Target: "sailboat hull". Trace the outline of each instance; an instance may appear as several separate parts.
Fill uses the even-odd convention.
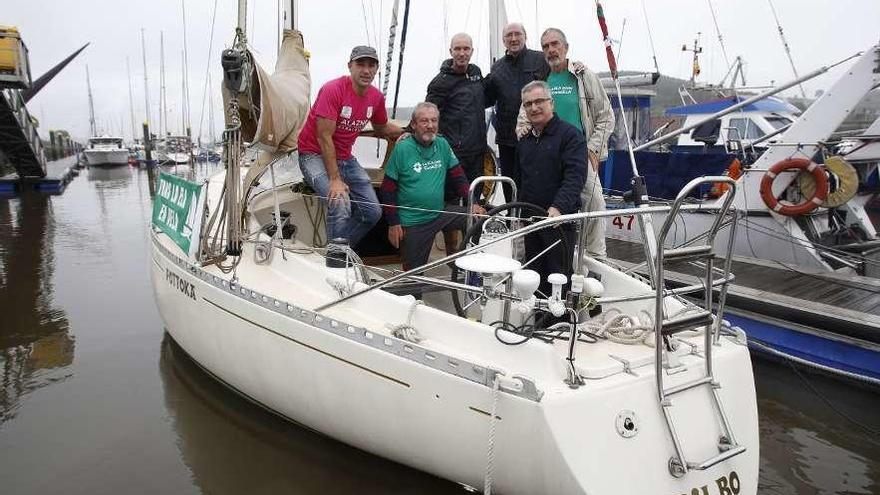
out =
[[[308,278],[310,267],[288,256],[283,269],[276,263],[263,267],[250,264],[251,252],[243,255],[236,283],[210,267],[200,268],[174,253],[175,248],[163,234],[154,234],[151,270],[157,304],[171,337],[198,363],[230,387],[286,418],[363,450],[468,486],[482,487],[486,477],[492,402],[497,405],[491,476],[494,490],[503,493],[686,493],[706,487],[713,494],[729,493],[719,489],[735,484],[738,493],[755,494],[757,487],[758,457],[757,409],[747,347],[725,343],[716,353],[715,368],[739,443],[749,446],[746,452],[704,471],[692,471],[682,478],[671,477],[667,463],[674,452],[653,387],[652,366],[643,366],[636,374],[618,373],[573,391],[563,384],[564,362],[545,344],[513,348],[494,343],[498,353],[506,353],[512,368],[518,360],[535,375],[546,374],[548,379],[534,379],[543,394],[493,392],[484,379],[488,368],[470,361],[462,349],[445,356],[442,345],[426,352],[422,347],[323,316],[248,288],[273,281],[285,284],[291,274]],[[677,397],[675,415],[693,457],[717,455],[717,423],[708,404],[708,389]],[[482,326],[426,307],[430,316],[422,325],[458,330],[451,325],[465,326],[462,339],[473,339],[473,354],[490,344],[479,344]],[[406,313],[409,301],[377,290],[361,304],[390,311],[389,322]],[[626,439],[614,421],[629,410],[638,418],[638,434]],[[696,365],[669,379],[679,382],[697,377],[704,369]],[[302,283],[324,284],[322,278]]]

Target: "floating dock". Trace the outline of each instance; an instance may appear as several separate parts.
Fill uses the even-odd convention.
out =
[[[46,163],[46,177],[20,177],[16,172],[0,177],[0,195],[10,195],[15,194],[25,189],[30,189],[49,194],[61,194],[72,179],[79,174],[78,164],[76,154],[62,159],[48,162]]]
[[[727,292],[725,318],[748,333],[752,350],[792,360],[806,366],[874,386],[880,386],[880,278],[812,272],[769,261],[734,259],[730,268],[735,278]],[[645,275],[644,267],[638,266],[644,259],[643,245],[608,237],[608,254],[616,263]],[[702,277],[705,271],[685,262],[671,264],[665,275],[674,285],[692,285],[696,276]]]

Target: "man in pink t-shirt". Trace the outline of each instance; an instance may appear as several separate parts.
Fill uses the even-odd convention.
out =
[[[328,208],[327,225],[327,240],[346,239],[351,246],[355,246],[379,220],[381,213],[377,197],[367,174],[352,154],[352,148],[356,138],[369,121],[379,137],[395,139],[402,133],[400,127],[388,121],[384,96],[372,84],[378,69],[378,57],[374,48],[366,46],[357,46],[352,50],[348,67],[351,74],[328,82],[322,86],[311,109],[298,141],[300,167],[307,184],[312,187]]]

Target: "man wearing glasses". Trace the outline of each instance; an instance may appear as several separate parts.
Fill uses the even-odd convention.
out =
[[[602,187],[598,175],[598,165],[608,157],[608,139],[614,130],[615,118],[609,99],[597,75],[578,62],[571,63],[568,58],[569,45],[564,33],[556,28],[547,28],[541,36],[541,48],[551,71],[546,78],[553,100],[556,113],[561,119],[577,128],[587,139],[588,166],[585,186],[581,193],[582,211],[605,211],[605,204]],[[605,220],[601,218],[588,221],[584,235],[586,255],[599,258],[606,258]],[[529,124],[524,111],[520,111],[516,136],[524,136],[529,130]]]
[[[587,143],[582,132],[559,117],[554,111],[554,103],[548,84],[543,81],[534,81],[525,85],[521,92],[522,105],[530,126],[529,132],[521,138],[517,145],[522,187],[519,191],[519,200],[547,208],[550,217],[578,212],[581,204],[581,195],[587,176]],[[559,229],[546,229],[527,235],[524,240],[526,256],[529,260],[536,258],[530,266],[542,276],[539,288],[544,294],[549,294],[550,286],[546,276],[552,273],[570,274],[571,251],[565,252],[560,243],[539,257],[537,256],[559,240]],[[575,230],[572,223],[561,225],[561,231],[570,250],[575,244]]]

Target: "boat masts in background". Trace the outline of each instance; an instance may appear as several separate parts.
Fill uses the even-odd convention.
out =
[[[822,67],[792,81],[741,101],[725,109],[708,116],[690,125],[685,126],[670,133],[637,146],[633,151],[640,151],[648,149],[653,146],[663,143],[679,135],[690,131],[696,127],[710,121],[736,111],[757,101],[767,98],[806,81],[824,73],[830,69],[860,55],[861,54],[855,54],[831,65]]]
[[[134,110],[133,95],[132,87],[130,65],[129,58],[130,57],[126,56],[126,64],[128,83],[129,104],[130,110],[130,120],[133,142],[137,137],[137,128]]]
[[[395,92],[392,110],[392,118],[396,118],[396,116],[398,105],[398,101],[404,56],[406,38],[408,27],[408,21],[410,9],[410,0],[405,0],[404,14],[402,27],[400,47],[398,62],[398,68]]]
[[[183,117],[183,134],[191,137],[190,103],[189,95],[188,72],[188,58],[187,39],[186,20],[185,1],[181,0],[183,32],[183,107],[182,111]]]
[[[90,137],[95,137],[97,134],[95,118],[92,92],[90,82],[90,76],[89,72],[88,65],[86,65],[87,89],[88,94],[89,110]]]
[[[167,94],[165,82],[165,70],[164,47],[164,31],[160,31],[160,76],[159,113],[159,135],[164,137],[167,132],[167,114],[168,110],[167,105]]]
[[[144,28],[141,28],[142,59],[143,63],[144,79],[145,112],[145,121],[149,127],[150,119],[149,85],[149,84],[146,60],[145,41],[144,32]]]

